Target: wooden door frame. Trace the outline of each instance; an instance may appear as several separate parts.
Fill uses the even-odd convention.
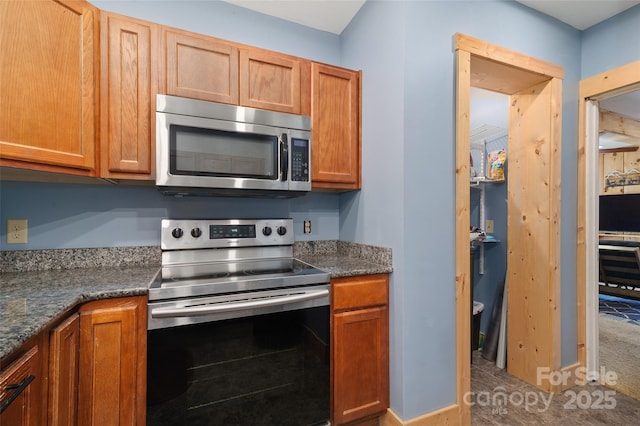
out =
[[[578,189],[577,248],[577,263],[576,268],[577,285],[578,363],[581,367],[586,367],[588,372],[597,372],[599,368],[598,355],[598,317],[597,313],[598,283],[597,223],[598,215],[596,205],[599,187],[595,179],[598,174],[596,127],[597,118],[593,118],[593,102],[640,89],[640,60],[582,80],[579,89]]]
[[[451,424],[470,424],[470,407],[467,400],[470,390],[470,322],[471,318],[470,261],[469,255],[470,195],[470,95],[471,87],[478,87],[511,95],[547,81],[551,82],[552,89],[549,98],[549,110],[555,115],[549,119],[554,122],[548,141],[552,149],[559,149],[561,142],[560,128],[561,116],[561,93],[560,86],[564,73],[563,68],[462,34],[455,34],[454,41],[456,56],[456,342],[457,390],[456,409],[457,413]],[[554,256],[558,257],[548,271],[547,287],[554,297],[552,304],[555,311],[549,324],[550,339],[547,343],[553,347],[549,348],[554,365],[560,363],[560,340],[558,331],[560,327],[559,239],[551,244],[558,244],[557,250],[552,250]],[[554,216],[549,229],[559,236],[559,197],[551,203]],[[548,177],[552,191],[559,191],[559,164],[552,167]]]

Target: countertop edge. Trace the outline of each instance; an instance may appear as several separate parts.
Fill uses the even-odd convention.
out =
[[[0,287],[3,291],[0,298],[0,312],[4,318],[0,335],[0,361],[18,351],[22,345],[48,328],[65,314],[88,302],[113,298],[147,295],[149,283],[161,265],[153,264],[159,249],[154,247],[141,247],[142,257],[138,256],[134,248],[99,250],[103,258],[114,253],[126,253],[135,263],[141,259],[153,263],[144,265],[129,264],[125,265],[108,262],[104,265],[64,269],[3,272],[0,276]],[[298,259],[328,273],[331,279],[393,272],[390,249],[364,245],[356,243],[327,241],[298,245],[294,256]],[[56,257],[77,256],[78,252],[66,250],[56,252]],[[31,268],[36,262],[27,260],[28,253],[19,253],[20,260]],[[92,253],[91,249],[81,249],[81,265]],[[37,302],[46,297],[48,304],[45,309],[38,309]],[[52,252],[48,250],[36,253],[35,260],[42,260],[43,255]],[[138,271],[134,280],[126,271]],[[32,315],[27,321],[19,322],[21,316]],[[36,282],[41,284],[41,288],[33,288]],[[121,267],[125,274],[118,272]]]

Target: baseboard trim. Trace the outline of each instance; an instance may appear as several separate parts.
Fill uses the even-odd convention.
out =
[[[390,409],[381,417],[379,422],[380,426],[448,426],[460,426],[460,410],[458,405],[454,404],[409,420],[404,422]]]
[[[561,383],[552,384],[551,388],[551,392],[557,393],[558,392],[562,392],[566,390],[575,387],[578,383],[576,382],[584,382],[585,376],[585,372],[581,363],[577,361],[577,363],[561,368],[560,372],[561,374],[561,380],[558,381]]]

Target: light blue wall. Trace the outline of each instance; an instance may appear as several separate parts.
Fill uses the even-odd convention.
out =
[[[504,1],[440,1],[406,2],[369,0],[343,35],[343,63],[356,63],[365,74],[363,125],[363,155],[373,177],[366,175],[364,189],[359,193],[342,196],[340,217],[342,238],[368,242],[380,241],[394,249],[394,269],[391,298],[391,408],[404,419],[410,419],[455,402],[455,126],[454,70],[453,35],[459,32],[564,66],[563,101],[563,123],[562,248],[562,285],[568,312],[575,303],[575,262],[575,195],[577,167],[577,104],[574,100],[580,73],[580,36],[578,31],[514,2]],[[563,361],[577,359],[575,318],[563,316]]]
[[[454,33],[459,32],[563,66],[566,72],[563,86],[562,207],[562,362],[565,366],[576,360],[575,285],[575,256],[577,157],[577,83],[581,75],[581,36],[579,31],[512,1],[368,1],[341,38],[219,2],[191,1],[95,1],[99,8],[330,63],[363,69],[363,191],[344,194],[313,194],[297,200],[177,199],[163,197],[152,188],[18,183],[2,182],[1,205],[3,245],[6,217],[28,218],[31,224],[29,248],[158,244],[157,220],[168,215],[219,217],[242,216],[292,216],[296,221],[296,238],[301,239],[301,221],[309,216],[315,221],[313,239],[340,239],[392,247],[394,262],[390,300],[391,408],[404,419],[410,419],[455,402],[455,162]],[[582,75],[588,76],[639,58],[636,28],[639,23],[637,6],[627,18],[583,33]],[[624,42],[632,51],[618,58],[611,46],[619,47]],[[585,51],[595,51],[594,60],[587,60]],[[608,35],[617,42],[600,43]]]
[[[390,291],[390,391],[391,405],[396,411],[403,403],[406,373],[403,367],[407,336],[404,329],[405,313],[402,308],[405,297],[405,274],[407,270],[404,242],[409,231],[405,225],[404,148],[404,112],[402,82],[405,76],[404,67],[404,37],[402,32],[404,15],[404,3],[377,2],[365,6],[342,34],[343,42],[342,58],[345,66],[363,70],[362,95],[362,159],[363,191],[343,194],[340,201],[340,239],[392,247],[394,272],[391,276]]]
[[[635,61],[640,60],[640,13],[640,4],[624,12],[586,30],[582,34],[582,78],[586,78]]]
[[[133,246],[158,246],[160,242],[160,219],[165,218],[267,218],[290,217],[294,219],[295,240],[323,239],[328,240],[338,239],[339,214],[339,198],[332,194],[313,194],[289,200],[204,197],[176,197],[164,196],[153,187],[109,185],[27,183],[2,181],[0,194],[1,238],[0,249],[7,250]],[[29,244],[6,245],[6,222],[8,218],[29,219]],[[306,218],[312,220],[312,234],[303,234],[303,222]]]

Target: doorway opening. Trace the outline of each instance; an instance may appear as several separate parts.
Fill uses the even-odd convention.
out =
[[[605,177],[608,168],[623,168],[619,172],[625,173],[625,154],[606,157],[599,152],[599,138],[602,130],[611,130],[629,132],[619,127],[624,125],[624,120],[616,117],[611,124],[611,115],[603,110],[610,109],[617,96],[624,96],[640,90],[640,61],[632,63],[580,81],[578,184],[578,243],[577,247],[578,319],[578,357],[580,365],[586,367],[588,372],[594,375],[599,372],[601,366],[599,336],[600,332],[599,297],[600,278],[599,257],[600,225],[599,202],[602,192],[617,193],[619,195],[605,195],[605,197],[621,197],[640,188],[633,188],[626,185],[626,176],[619,177],[617,182],[611,181],[612,185],[607,185]],[[626,156],[630,161],[636,154],[630,154]],[[615,199],[605,199],[607,203]]]
[[[470,208],[471,262],[470,275],[472,284],[471,295],[474,305],[471,340],[472,350],[478,349],[477,353],[472,353],[472,358],[480,356],[504,369],[504,339],[500,339],[499,324],[502,314],[501,306],[502,290],[506,273],[507,219],[507,188],[508,172],[504,158],[508,158],[508,124],[509,96],[498,92],[472,87],[471,92],[470,120],[471,126],[470,141],[471,191]]]
[[[560,195],[561,91],[562,67],[463,35],[455,34],[456,60],[456,331],[457,353],[457,401],[460,424],[470,423],[470,406],[464,400],[470,389],[470,322],[471,318],[470,233],[470,95],[472,87],[498,92],[509,96],[508,139],[509,165],[507,230],[508,234],[507,279],[507,369],[510,374],[545,390],[553,390],[550,382],[537,380],[537,367],[548,367],[552,371],[560,370]]]

